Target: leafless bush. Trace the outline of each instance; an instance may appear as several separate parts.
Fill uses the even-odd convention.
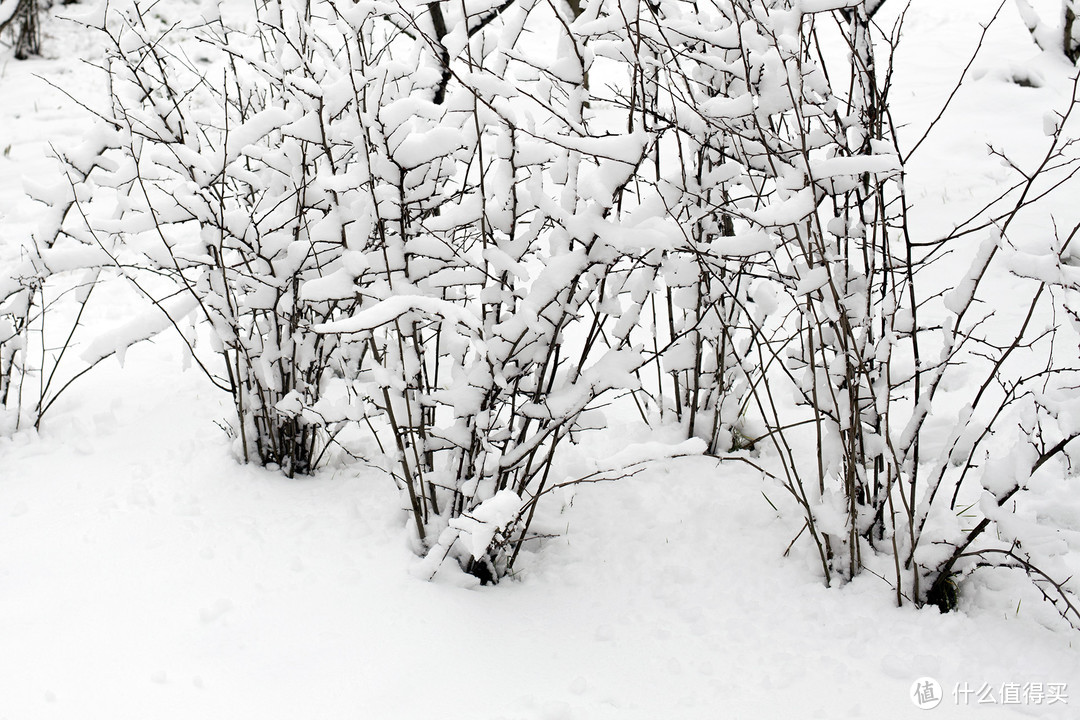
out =
[[[1052,24],[1042,17],[1029,0],[1015,0],[1022,20],[1038,46],[1045,52],[1062,55],[1074,64],[1080,59],[1080,28],[1077,24],[1077,5],[1075,0],[1062,0],[1061,9],[1057,19],[1059,24]]]
[[[1075,355],[1060,349],[1074,338],[1062,324],[1070,312],[1070,234],[1046,258],[1024,260],[1009,234],[1014,220],[1070,181],[1076,171],[1071,140],[1061,133],[1072,106],[1056,119],[1047,154],[995,203],[944,239],[913,238],[901,171],[912,150],[903,150],[889,111],[892,52],[899,39],[899,26],[886,35],[871,22],[869,7],[794,15],[784,3],[739,1],[681,6],[673,3],[640,21],[651,26],[635,54],[639,89],[622,94],[624,106],[650,120],[675,161],[651,180],[666,212],[683,230],[683,242],[668,252],[661,294],[653,298],[670,328],[692,328],[660,355],[656,367],[672,375],[674,409],[696,407],[685,400],[713,382],[701,370],[730,372],[723,399],[739,410],[711,425],[734,427],[739,414],[753,414],[766,428],[756,444],[771,446],[781,480],[803,511],[805,531],[820,557],[825,583],[851,578],[864,569],[864,552],[893,556],[896,598],[952,608],[946,594],[964,571],[1009,546],[1008,518],[991,511],[964,532],[939,518],[959,513],[958,498],[980,492],[968,487],[976,477],[999,509],[1016,498],[1033,474],[1064,455],[1075,434],[1062,409],[1076,371]],[[1029,307],[1020,326],[989,338],[979,288],[992,263],[1004,253],[1013,270],[1050,264],[1060,269],[1034,277]],[[970,404],[939,458],[927,458],[928,418],[947,412],[936,397],[943,378],[957,366],[986,369],[983,380],[970,386]],[[966,279],[941,302],[941,291],[923,278],[952,245],[976,232],[991,233]],[[994,479],[1006,457],[1030,459],[1014,483]],[[1053,559],[1015,554],[1007,555],[1037,568]],[[730,359],[705,361],[713,347],[729,347]],[[1014,434],[1005,454],[993,445]],[[1032,318],[1055,318],[1049,331]],[[1051,590],[1071,593],[1067,583],[1055,583]],[[988,527],[1002,540],[986,544]]]
[[[0,36],[9,35],[12,39],[15,57],[21,60],[40,54],[41,46],[40,16],[42,7],[38,0],[9,0],[0,10]]]
[[[179,329],[193,312],[209,325],[215,362],[196,349],[197,335],[182,333],[195,359],[215,384],[231,394],[238,415],[234,429],[242,458],[280,466],[287,475],[314,471],[343,415],[318,402],[332,375],[336,342],[309,329],[339,309],[340,303],[304,301],[298,292],[305,281],[332,271],[340,264],[347,245],[337,211],[339,196],[328,179],[348,166],[351,154],[339,141],[341,129],[315,89],[320,54],[330,52],[301,25],[290,36],[274,6],[260,6],[258,20],[245,44],[237,42],[221,22],[207,24],[204,42],[221,57],[221,78],[207,78],[192,58],[169,51],[139,5],[109,8],[99,29],[111,45],[104,68],[109,74],[112,106],[98,115],[109,132],[94,174],[76,181],[77,193],[91,198],[94,187],[113,187],[118,199],[111,217],[87,210],[82,234],[112,268],[138,289],[151,305],[147,319],[134,325]],[[114,350],[102,345],[99,355]]]
[[[104,186],[117,197],[107,214],[81,201],[83,225],[66,231],[87,249],[87,269],[121,273],[149,299],[156,322],[136,327],[183,329],[192,314],[211,330],[213,358],[203,354],[195,333],[183,334],[207,374],[234,399],[242,455],[293,473],[313,472],[342,428],[365,428],[380,453],[367,458],[393,475],[428,573],[449,558],[485,582],[512,571],[540,499],[557,487],[632,473],[650,459],[704,449],[714,454],[761,452],[755,463],[780,479],[794,500],[827,584],[862,573],[869,553],[892,558],[896,599],[952,607],[949,591],[970,567],[997,559],[1026,568],[1071,611],[1070,586],[1051,577],[1005,516],[1037,473],[1067,472],[1077,371],[1064,321],[1076,315],[1071,231],[1042,258],[1010,237],[1014,221],[1071,179],[1077,169],[1064,128],[1072,106],[1055,122],[1042,164],[944,239],[914,237],[902,178],[909,150],[889,114],[892,57],[900,27],[884,33],[871,19],[881,2],[839,8],[829,1],[737,0],[656,4],[622,0],[574,5],[297,2],[256,4],[254,20],[211,18],[199,30],[205,58],[171,53],[137,3],[112,6],[99,27],[110,42],[111,108],[100,112],[106,138],[90,163],[71,159],[70,198],[87,198]],[[599,424],[608,402],[634,403],[645,421],[681,423],[689,439],[682,446],[629,450],[584,479],[556,475],[558,452]],[[984,330],[982,281],[1000,260],[1033,283],[1026,316],[1003,339]],[[945,414],[938,390],[958,364],[983,373],[943,450],[925,452],[932,422]],[[947,294],[923,280],[952,244],[977,232],[988,235],[966,278]],[[556,52],[523,42],[527,28],[540,17],[559,32]],[[980,492],[984,501],[973,529],[942,522]],[[1020,457],[1023,473],[1001,470]]]

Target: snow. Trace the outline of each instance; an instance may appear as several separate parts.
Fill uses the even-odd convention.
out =
[[[719,254],[729,256],[748,256],[763,252],[769,252],[776,249],[776,240],[762,230],[749,230],[749,231],[729,236],[718,236],[713,239],[710,244],[711,249]]]
[[[436,128],[425,132],[410,132],[393,150],[394,160],[406,168],[415,168],[431,162],[437,158],[448,154],[462,145],[460,138],[461,132],[452,128]]]
[[[898,171],[901,167],[899,158],[894,155],[868,155],[866,156],[836,157],[822,160],[811,160],[810,165],[811,175],[816,179],[846,175],[857,175],[865,173],[888,173]]]
[[[9,21],[15,14],[20,4],[20,0],[3,0],[0,3],[0,24],[3,24]]]
[[[476,559],[482,558],[496,532],[516,519],[522,511],[523,506],[522,499],[511,490],[502,490],[461,517],[450,520],[450,527],[458,530],[465,541],[472,557]]]
[[[673,445],[654,441],[630,445],[610,456],[596,462],[597,472],[609,472],[644,464],[654,463],[661,460],[686,455],[699,455],[706,451],[706,443],[698,438],[691,438]]]
[[[160,303],[160,307],[154,307],[119,327],[100,333],[80,355],[83,360],[92,365],[109,356],[115,354],[121,359],[121,365],[127,349],[134,344],[156,336],[168,329],[180,324],[184,317],[196,309],[195,298],[181,297]]]
[[[297,717],[492,718],[820,717],[919,718],[905,694],[915,678],[928,673],[943,683],[1076,682],[1079,668],[1069,638],[1019,617],[948,615],[887,607],[874,580],[861,580],[843,591],[826,590],[799,562],[779,560],[788,539],[753,474],[706,459],[681,459],[642,476],[579,490],[570,509],[548,521],[560,534],[532,552],[521,580],[474,591],[416,579],[405,570],[414,560],[393,517],[397,492],[376,473],[329,471],[311,480],[288,481],[272,472],[236,466],[222,434],[206,419],[224,411],[202,381],[190,373],[162,394],[155,371],[173,360],[165,348],[133,347],[119,395],[103,384],[80,413],[70,412],[40,436],[20,435],[0,446],[6,460],[0,524],[0,625],[8,651],[0,655],[0,686],[5,712],[14,717],[106,719],[224,717],[291,720]],[[601,457],[612,454],[633,429],[619,428],[590,449]],[[1008,708],[971,708],[947,717],[1010,718]],[[527,656],[527,668],[508,667],[506,654]],[[779,489],[765,490],[778,503]]]
[[[567,478],[652,460],[642,472],[617,481],[575,486],[539,514],[515,576],[492,588],[418,579],[397,489],[379,468],[335,462],[312,478],[288,480],[278,473],[236,463],[231,440],[214,424],[232,413],[227,398],[196,371],[179,372],[187,351],[169,332],[128,349],[125,366],[102,362],[59,400],[39,432],[25,428],[0,439],[0,718],[104,720],[363,718],[478,720],[688,720],[724,718],[929,718],[908,697],[915,679],[931,675],[947,694],[936,715],[943,718],[1074,718],[1080,699],[1080,662],[1075,631],[1064,629],[1022,576],[976,576],[958,614],[894,607],[888,586],[869,572],[841,588],[824,589],[806,535],[785,551],[800,529],[789,510],[795,499],[749,462],[696,457],[700,442],[649,433],[620,411],[607,411],[609,428],[581,434],[560,471]],[[48,187],[56,181],[47,143],[74,145],[86,130],[78,108],[36,78],[37,74],[86,93],[101,80],[72,56],[92,60],[101,52],[76,27],[48,20],[45,49],[58,57],[16,63],[0,48],[0,151],[0,234],[0,258],[13,257],[9,243],[32,232],[41,209],[22,195],[23,179]],[[981,144],[993,136],[1018,137],[1017,124],[1042,133],[1051,91],[1026,94],[988,74],[960,98],[959,115],[939,129],[905,179],[929,236],[977,203],[997,182]],[[913,59],[894,87],[903,120],[924,128],[963,55],[955,46],[987,12],[976,4],[915,0],[900,60]],[[99,298],[99,313],[117,329],[75,353],[90,361],[162,328],[159,310],[128,321],[132,294],[114,291]],[[480,323],[453,303],[396,295],[322,332],[350,332],[419,310],[475,329]],[[1067,684],[1068,703],[957,705],[952,690],[1017,683]],[[520,498],[504,492],[476,508],[466,531],[479,540],[520,509]],[[562,135],[553,139],[570,148],[602,152],[618,165],[637,161],[645,139],[624,135],[597,143]],[[1037,518],[1055,517],[1080,533],[1076,489],[1062,486],[1045,495]],[[1036,52],[1017,18],[990,63],[1025,63]],[[293,118],[271,112],[230,139],[229,156]],[[813,195],[805,191],[761,223],[787,225],[813,212]],[[772,240],[764,234],[716,239],[734,254],[769,251]],[[398,149],[416,163],[453,149],[448,136],[435,145],[406,141]],[[537,294],[563,287],[582,259],[576,256],[550,270]],[[837,173],[892,171],[891,159],[861,160],[830,167]],[[312,288],[318,298],[349,287],[356,267]],[[975,280],[962,276],[945,306],[959,313]],[[775,290],[763,282],[753,289],[754,302],[767,311],[776,304]],[[852,6],[847,0],[801,0],[805,13]],[[799,283],[802,293],[821,286],[823,267]],[[1065,531],[1056,551],[1078,547]],[[55,254],[58,266],[82,251]],[[1011,478],[1003,463],[1000,488]]]
[[[829,269],[823,266],[810,269],[805,272],[799,280],[793,291],[794,296],[799,297],[820,289],[829,282]]]
[[[351,333],[374,328],[392,322],[408,312],[418,311],[456,322],[469,328],[477,328],[481,321],[460,305],[444,300],[427,296],[401,294],[386,298],[365,309],[358,311],[346,319],[319,324],[312,326],[313,331],[319,333]]]
[[[840,9],[856,7],[861,4],[861,0],[799,0],[798,5],[799,9],[805,14],[824,12]]]

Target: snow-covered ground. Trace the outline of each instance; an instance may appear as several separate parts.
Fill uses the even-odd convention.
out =
[[[513,579],[494,587],[467,589],[417,578],[395,486],[375,470],[335,466],[302,480],[235,463],[227,436],[214,424],[231,412],[227,399],[195,371],[183,372],[181,344],[166,336],[98,367],[61,399],[38,432],[24,430],[0,441],[0,720],[191,720],[497,719],[597,720],[831,718],[1080,717],[1080,635],[1069,629],[1016,577],[990,574],[970,584],[959,614],[894,607],[888,585],[868,572],[842,589],[822,588],[809,546],[799,542],[783,557],[800,524],[777,514],[784,492],[747,466],[684,458],[617,482],[584,486],[551,506],[543,528],[552,537],[532,546]],[[929,230],[960,219],[1003,180],[1001,164],[984,151],[988,141],[1024,152],[1042,136],[1042,117],[1069,97],[1068,72],[1038,54],[1009,6],[954,108],[909,167],[918,223]],[[87,93],[101,81],[76,59],[93,59],[100,50],[75,27],[51,19],[45,27],[48,58],[20,63],[0,54],[0,259],[34,226],[35,206],[21,196],[24,181],[49,181],[48,144],[75,143],[87,125],[75,104],[42,80]],[[893,93],[897,111],[916,137],[936,113],[996,2],[917,0],[910,10]],[[592,437],[584,451],[602,458],[645,436],[635,425],[618,425]],[[945,698],[935,710],[923,711],[912,702],[913,683],[924,676],[936,679]],[[97,313],[121,315],[127,297],[117,289],[99,303]],[[1021,87],[1008,80],[1022,71],[1043,78],[1042,88]]]

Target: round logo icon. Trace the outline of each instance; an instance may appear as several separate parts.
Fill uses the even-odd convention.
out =
[[[916,707],[925,710],[929,710],[935,708],[941,703],[943,696],[941,685],[933,678],[929,677],[921,677],[914,682],[911,687],[909,696]]]

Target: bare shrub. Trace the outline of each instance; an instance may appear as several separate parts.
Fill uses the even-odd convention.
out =
[[[41,51],[40,15],[43,7],[38,0],[9,0],[0,10],[0,35],[9,34],[12,39],[16,59],[24,60],[32,56],[39,55]]]
[[[205,58],[172,54],[137,3],[112,6],[99,27],[110,42],[111,108],[100,112],[107,138],[92,163],[72,161],[71,198],[112,192],[109,212],[87,211],[75,237],[91,249],[89,269],[109,267],[140,288],[163,326],[183,327],[192,314],[211,331],[213,358],[184,335],[206,373],[234,399],[240,453],[291,474],[314,472],[340,431],[364,429],[378,451],[365,458],[394,476],[425,573],[436,574],[447,558],[486,583],[512,571],[541,499],[560,486],[630,474],[653,459],[700,451],[747,461],[778,478],[792,497],[827,584],[854,578],[873,554],[891,559],[896,600],[953,608],[956,583],[973,567],[1000,563],[1028,570],[1072,620],[1072,591],[1012,523],[1029,484],[1051,472],[1067,475],[1077,368],[1066,321],[1076,315],[1071,231],[1041,255],[1012,237],[1014,222],[1072,179],[1077,169],[1064,128],[1072,106],[1053,122],[1043,162],[982,211],[942,239],[914,236],[903,166],[925,135],[906,146],[889,113],[892,56],[901,30],[881,31],[871,17],[882,3],[764,0],[643,3],[626,0],[580,4],[355,4],[276,1],[257,5],[254,20],[209,18],[199,31]],[[629,449],[586,477],[558,476],[558,454],[604,421],[607,404],[635,408],[647,423],[679,422],[688,440],[680,445]],[[985,331],[983,278],[1000,261],[1032,283],[1023,321],[1002,336]],[[934,425],[953,411],[940,402],[941,385],[960,364],[977,375],[949,440],[928,452]],[[948,293],[924,278],[954,244],[977,233],[986,237],[967,275]],[[532,21],[559,31],[555,49],[524,42]],[[971,529],[955,518],[972,496],[981,514]]]

